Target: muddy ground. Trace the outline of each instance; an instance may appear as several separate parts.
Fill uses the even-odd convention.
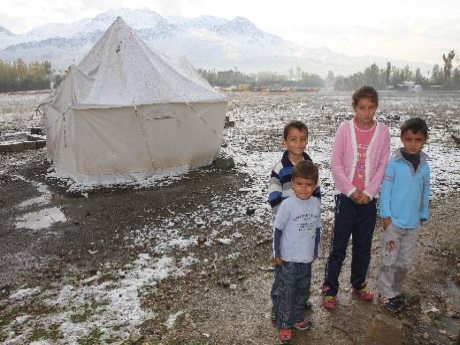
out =
[[[243,151],[275,151],[271,158],[278,155],[279,145],[277,140],[266,141],[287,118],[283,109],[276,123],[265,124],[266,130],[258,133],[244,114],[249,106],[253,112],[274,112],[285,96],[273,96],[275,101],[247,94],[231,96],[234,101],[229,110],[237,121],[236,128],[225,134],[224,143],[240,142],[225,154],[235,156],[237,167],[228,171],[210,167],[198,169],[167,183],[139,189],[123,186],[85,191],[69,190],[68,186],[50,176],[45,150],[3,154],[0,159],[0,341],[9,344],[35,343],[40,344],[98,344],[103,343],[146,344],[276,344],[277,334],[269,319],[272,274],[270,264],[271,215],[263,200],[265,191],[257,172],[242,168],[245,158]],[[312,286],[312,309],[306,312],[315,325],[307,334],[295,333],[295,344],[363,344],[372,321],[378,314],[386,314],[403,327],[404,344],[455,344],[459,343],[460,279],[459,202],[458,177],[438,174],[438,181],[453,179],[453,189],[441,188],[432,199],[432,217],[425,226],[415,252],[414,265],[405,284],[409,306],[401,315],[389,315],[375,302],[371,304],[352,299],[348,284],[350,257],[346,259],[342,273],[338,309],[331,313],[321,308],[319,290],[322,280],[326,254],[315,263]],[[137,288],[137,297],[132,299],[133,310],[139,301],[141,321],[134,323],[131,319],[109,320],[99,317],[110,305],[106,299],[92,297],[71,305],[53,304],[48,300],[61,300],[66,286],[83,293],[94,286],[118,287],[131,273],[131,268],[143,257],[152,258],[143,270],[158,264],[166,256],[173,261],[171,266],[184,268],[181,272],[147,281]],[[45,206],[58,208],[65,216],[65,221],[56,221],[46,228],[34,229],[18,227],[18,220],[27,212],[39,211]],[[373,242],[373,256],[368,278],[370,287],[374,289],[376,282],[380,229],[378,223]],[[326,197],[322,251],[327,254],[331,223],[331,199]],[[327,140],[316,139],[312,149],[318,151],[332,140],[329,134]],[[299,95],[290,95],[286,107],[299,103]],[[342,112],[336,122],[348,116],[339,106],[330,112]],[[324,193],[333,194],[326,175]],[[262,141],[247,140],[256,135],[261,135]],[[32,291],[24,297],[17,297],[19,292]],[[170,239],[177,239],[177,243],[164,246]],[[238,132],[238,120],[245,123]],[[69,325],[82,332],[69,331]]]

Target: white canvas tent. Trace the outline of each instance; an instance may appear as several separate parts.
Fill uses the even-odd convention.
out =
[[[141,179],[180,168],[185,169],[209,164],[216,156],[220,148],[227,102],[225,97],[213,90],[185,59],[179,60],[169,59],[151,50],[125,22],[119,17],[77,66],[71,66],[66,77],[56,91],[46,111],[48,157],[53,163],[58,177],[69,177],[78,182],[89,183],[121,182],[126,180]]]

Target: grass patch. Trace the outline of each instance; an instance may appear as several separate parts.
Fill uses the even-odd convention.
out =
[[[114,273],[110,272],[106,272],[108,273],[104,273],[98,280],[99,283],[103,283],[108,281],[113,282],[115,282],[119,280],[120,279],[119,276]]]
[[[103,332],[97,327],[96,327],[91,330],[91,331],[87,336],[79,338],[76,342],[80,345],[86,345],[99,344],[101,343],[100,339],[103,334]]]
[[[57,312],[58,312],[58,308],[54,306],[51,306],[46,304],[42,301],[41,300],[33,299],[26,307],[26,308],[25,312],[33,316],[46,315],[53,314]]]
[[[22,305],[16,306],[12,306],[1,311],[0,318],[0,327],[4,327],[8,325],[13,321],[19,316],[26,314],[32,318],[36,316],[53,314],[58,312],[58,308],[46,304],[42,301],[36,298]]]
[[[50,340],[54,342],[64,338],[63,334],[61,333],[59,329],[60,325],[58,324],[51,324],[47,329],[45,328],[35,328],[32,333],[28,338],[29,342],[37,341],[42,339],[46,340]]]
[[[105,343],[108,344],[117,343],[115,342],[119,343],[121,339],[120,337],[111,337],[107,339],[105,339]]]
[[[74,314],[70,316],[71,321],[74,323],[81,323],[87,321],[89,317],[93,314],[93,311],[89,309],[85,309],[83,312]]]
[[[110,303],[106,300],[98,301],[96,301],[93,297],[89,302],[84,304],[82,308],[78,308],[79,310],[74,314],[70,316],[71,321],[75,323],[81,323],[86,321],[94,314],[95,314],[98,308],[99,307],[108,305]]]

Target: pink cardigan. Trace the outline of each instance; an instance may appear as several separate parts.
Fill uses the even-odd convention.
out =
[[[333,145],[331,161],[331,170],[336,190],[341,193],[350,196],[356,189],[352,182],[357,162],[357,148],[354,122],[353,118],[352,120],[344,122],[338,128]],[[367,195],[371,200],[378,195],[387,162],[389,158],[390,146],[390,136],[388,127],[384,123],[377,122],[376,128],[367,150],[365,165],[365,188],[363,193]]]

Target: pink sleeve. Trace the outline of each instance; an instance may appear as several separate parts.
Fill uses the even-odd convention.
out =
[[[342,123],[339,127],[336,134],[332,150],[331,159],[331,170],[335,186],[335,188],[341,193],[350,196],[356,189],[356,188],[348,177],[345,169],[344,158],[347,153],[346,140],[347,131],[350,132],[346,123]]]
[[[367,187],[363,192],[367,195],[372,199],[378,194],[383,179],[385,168],[389,158],[390,148],[390,135],[388,127],[386,125],[382,125],[382,134],[378,147],[382,148],[378,151],[379,155],[378,159],[377,168],[375,172],[371,178]]]

